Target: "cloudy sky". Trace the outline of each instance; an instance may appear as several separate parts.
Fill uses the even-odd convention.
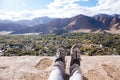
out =
[[[52,17],[62,18],[66,17],[70,17],[75,16],[79,14],[83,14],[86,15],[91,16],[102,13],[103,14],[120,14],[120,0],[0,0],[0,20],[6,20],[4,19],[12,20],[29,19],[31,19],[35,17],[47,16]]]

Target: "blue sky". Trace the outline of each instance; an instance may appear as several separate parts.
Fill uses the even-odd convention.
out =
[[[29,10],[37,10],[41,9],[46,8],[46,4],[47,5],[54,0],[0,0],[0,10],[12,11],[16,11]]]
[[[58,17],[62,18],[66,17],[70,17],[80,14],[84,14],[90,16],[95,15],[100,13],[109,14],[120,14],[120,9],[119,11],[120,4],[119,6],[120,0],[0,0],[0,19],[10,19],[14,20],[25,19],[31,19],[35,17],[40,17],[44,16],[53,17]]]
[[[13,11],[17,11],[30,10],[34,10],[45,9],[47,5],[48,5],[53,2],[55,1],[53,0],[0,0],[0,10]],[[84,1],[83,0],[81,1],[75,2],[78,4],[82,6],[89,7],[95,6],[97,4],[97,0],[92,0],[86,1],[88,0]]]
[[[86,2],[82,1],[78,2],[79,5],[87,7],[92,7],[97,5],[98,1],[99,0],[90,0]]]

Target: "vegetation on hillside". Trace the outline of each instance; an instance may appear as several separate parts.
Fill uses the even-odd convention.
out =
[[[51,34],[49,35],[0,35],[0,49],[4,54],[4,56],[15,56],[30,55],[34,55],[39,56],[37,55],[43,56],[48,55],[46,56],[51,56],[55,55],[56,50],[59,45],[64,45],[66,49],[67,53],[67,55],[70,55],[70,50],[71,46],[77,43],[79,44],[83,54],[92,56],[95,55],[120,55],[120,35],[118,34],[97,34],[89,33],[91,34],[83,33],[64,33],[66,34],[58,35]]]

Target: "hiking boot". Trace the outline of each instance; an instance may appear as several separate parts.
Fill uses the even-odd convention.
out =
[[[72,66],[74,64],[78,64],[80,67],[80,60],[81,60],[80,56],[81,52],[80,47],[76,44],[77,45],[73,45],[71,49],[71,59],[70,66]]]
[[[58,61],[63,61],[61,62],[65,63],[65,57],[66,53],[65,55],[65,50],[63,46],[60,46],[57,50],[56,56],[58,57],[56,58],[55,62]]]

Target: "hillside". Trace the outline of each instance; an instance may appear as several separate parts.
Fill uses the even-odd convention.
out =
[[[41,24],[35,25],[30,28],[28,28],[26,29],[13,32],[13,34],[20,34],[21,32],[24,33],[22,34],[26,33],[30,33],[35,32],[40,33],[38,32],[42,33],[40,32],[45,33],[51,33],[56,31],[54,30],[62,30],[60,29],[66,30],[70,32],[86,32],[86,30],[90,30],[87,32],[103,33],[105,32],[110,33],[120,33],[120,15],[114,15],[100,14],[93,16],[89,17],[91,16],[88,16],[80,14],[81,15],[78,15],[74,17],[69,18],[65,18],[59,19],[59,18],[46,24],[42,25]],[[25,31],[23,32],[22,31]]]
[[[20,20],[15,22],[23,25],[32,26],[40,24],[46,24],[57,19],[53,18],[50,18],[46,16],[44,17],[38,17],[34,18],[31,20]]]
[[[48,77],[52,68],[53,62],[54,64],[55,57],[51,57],[31,56],[25,56],[17,57],[19,56],[16,56],[12,57],[0,57],[0,80],[47,80]],[[119,80],[120,76],[120,56],[81,56],[82,59],[81,64],[81,68],[84,80]],[[66,73],[69,77],[69,68],[70,56],[66,57]],[[68,80],[67,78],[66,80]]]
[[[38,32],[42,32],[46,31],[42,29],[44,27],[43,24],[46,24],[57,19],[53,18],[45,17],[36,17],[38,18],[34,18],[31,20],[20,20],[16,21],[6,20],[0,20],[0,32],[6,31],[7,32],[12,31],[10,32],[15,32],[18,31],[16,32],[20,34],[25,33],[31,33]],[[37,28],[37,25],[41,25],[42,27]],[[48,32],[47,30],[49,29],[45,30]]]
[[[27,26],[19,24],[12,22],[8,23],[0,23],[0,31],[15,31],[23,29],[30,27],[28,26]]]
[[[0,31],[10,31],[14,32],[11,34],[16,34],[33,33],[52,33],[57,31],[55,30],[65,30],[69,32],[89,32],[102,33],[106,32],[107,33],[120,33],[120,15],[116,14],[114,15],[100,14],[93,16],[88,16],[81,14],[70,18],[57,18],[41,17],[35,18],[31,20],[20,20],[18,21],[0,20]]]

